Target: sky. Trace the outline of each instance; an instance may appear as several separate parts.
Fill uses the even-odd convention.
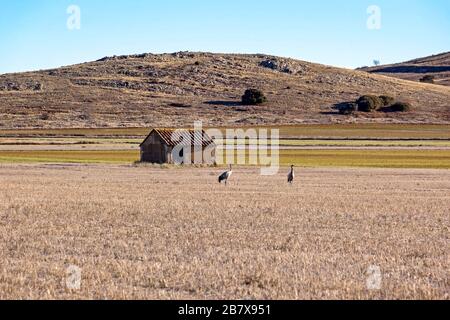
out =
[[[6,73],[45,69],[95,60],[107,56],[148,52],[159,53],[182,51],[201,51],[227,53],[265,53],[347,68],[371,65],[376,59],[385,64],[404,61],[450,50],[450,0],[317,0],[313,1],[289,0],[95,0],[0,0],[0,74]]]

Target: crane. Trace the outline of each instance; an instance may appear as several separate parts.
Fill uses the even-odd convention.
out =
[[[294,180],[295,176],[294,169],[294,165],[291,165],[291,170],[288,175],[288,183],[292,184]]]
[[[229,170],[225,172],[220,175],[218,180],[219,182],[220,183],[224,182],[226,187],[228,180],[228,178],[229,180],[233,172],[232,171],[232,165],[230,164]]]

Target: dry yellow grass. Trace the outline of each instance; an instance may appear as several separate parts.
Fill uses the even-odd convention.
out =
[[[0,165],[0,299],[59,299],[100,298],[117,299],[243,298],[272,299],[323,299],[346,298],[428,299],[449,298],[449,230],[450,170],[346,169],[302,169],[294,186],[286,185],[284,175],[263,178],[256,169],[238,169],[228,188],[217,184],[216,177],[220,169],[193,169],[163,170],[152,167],[59,165]],[[66,288],[66,268],[71,265],[79,266],[82,272],[81,289],[72,291]],[[381,290],[369,291],[366,286],[368,268],[373,265],[380,267],[382,274]]]

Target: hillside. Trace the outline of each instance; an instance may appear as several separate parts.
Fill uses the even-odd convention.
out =
[[[360,70],[372,73],[380,74],[413,81],[420,81],[420,79],[427,75],[434,76],[435,80],[435,84],[450,86],[450,52],[417,59],[401,63],[367,68],[361,68]]]
[[[241,55],[180,52],[182,53],[154,55],[148,54],[104,58],[97,61],[45,71],[0,75],[0,128],[133,127],[170,126],[191,126],[194,120],[201,120],[210,126],[265,124],[398,122],[409,123],[450,123],[450,87],[411,82],[363,72],[337,68],[295,60],[263,55]],[[413,112],[399,114],[389,113],[358,114],[354,116],[339,116],[332,108],[333,104],[355,99],[364,94],[389,94],[413,104]],[[240,100],[245,89],[254,87],[264,90],[269,102],[263,106],[249,107],[240,105]]]

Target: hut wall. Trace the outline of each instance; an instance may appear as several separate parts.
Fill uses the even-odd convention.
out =
[[[161,140],[157,135],[153,134],[141,147],[141,162],[158,163],[160,164],[168,162],[168,148]]]

